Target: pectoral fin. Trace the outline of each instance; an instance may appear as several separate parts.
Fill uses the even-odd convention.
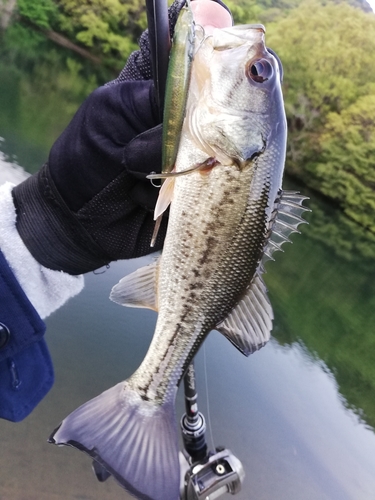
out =
[[[157,201],[154,212],[154,220],[157,220],[165,211],[173,200],[174,186],[175,182],[173,177],[171,178],[167,178],[163,183],[160,189],[159,195]]]
[[[147,266],[138,269],[134,272],[122,278],[118,284],[113,287],[110,296],[111,300],[121,305],[129,307],[148,308],[157,311],[158,309],[157,291],[159,260]]]
[[[264,346],[268,342],[272,328],[273,313],[272,308],[267,295],[267,289],[260,275],[257,274],[243,297],[225,320],[217,325],[216,329],[228,338],[243,354],[247,356]]]

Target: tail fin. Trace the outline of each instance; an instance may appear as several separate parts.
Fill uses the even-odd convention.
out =
[[[81,406],[69,415],[51,435],[49,442],[59,445],[69,445],[87,453],[109,471],[128,492],[143,500],[177,500],[179,496],[179,466],[175,412],[173,401],[160,406],[148,401],[144,401],[137,392],[128,387],[126,383],[122,382]]]

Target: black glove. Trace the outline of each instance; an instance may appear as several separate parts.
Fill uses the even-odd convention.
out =
[[[151,236],[154,228],[153,211],[159,191],[144,177],[152,171],[161,171],[161,127],[158,123],[158,111],[154,96],[154,88],[151,81],[118,82],[101,88],[93,92],[80,108],[69,125],[52,147],[48,162],[39,172],[14,188],[13,193],[17,214],[17,228],[22,239],[36,260],[44,266],[54,270],[60,270],[73,274],[81,274],[98,268],[114,260],[141,256],[161,248],[166,233],[166,218],[162,224],[155,246],[150,248]]]
[[[12,190],[17,211],[17,228],[26,246],[39,263],[53,270],[60,270],[73,274],[80,274],[99,268],[114,260],[141,256],[161,248],[166,232],[166,216],[162,222],[154,248],[150,248],[150,243],[154,226],[153,211],[159,191],[144,177],[152,171],[161,171],[161,143],[162,131],[158,121],[159,111],[156,106],[151,80],[151,66],[147,30],[140,38],[140,50],[131,54],[125,67],[117,79],[94,92],[81,107],[68,127],[52,147],[48,163],[36,174]],[[185,0],[175,0],[169,9],[169,21],[171,35]],[[226,7],[221,0],[213,0]]]
[[[46,267],[74,274],[80,274],[99,268],[113,260],[141,256],[161,248],[166,232],[166,216],[161,225],[155,245],[152,249],[150,243],[154,225],[152,210],[155,205],[158,192],[145,177],[148,172],[161,170],[161,143],[162,131],[157,119],[159,115],[153,93],[150,53],[147,30],[140,38],[140,49],[132,54],[118,78],[93,93],[80,108],[68,127],[52,147],[48,163],[36,174],[12,190],[17,213],[17,228],[23,241],[37,261]],[[180,11],[186,0],[176,0],[169,9],[170,31],[172,35]]]

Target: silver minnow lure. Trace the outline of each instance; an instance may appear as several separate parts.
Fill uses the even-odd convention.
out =
[[[126,306],[147,307],[158,311],[158,320],[151,344],[143,362],[133,375],[71,413],[52,434],[50,442],[74,446],[88,453],[106,469],[132,494],[141,499],[162,500],[177,500],[179,496],[179,473],[178,444],[174,403],[177,387],[188,365],[211,330],[218,329],[246,356],[260,348],[269,340],[273,315],[262,276],[263,264],[295,232],[302,219],[304,197],[295,192],[281,191],[286,145],[286,122],[281,89],[279,62],[265,47],[263,25],[247,25],[217,30],[203,41],[194,58],[189,93],[175,169],[168,178],[169,186],[160,196],[171,198],[160,203],[164,207],[171,201],[168,231],[162,256],[152,264],[125,277],[112,291],[111,299]]]

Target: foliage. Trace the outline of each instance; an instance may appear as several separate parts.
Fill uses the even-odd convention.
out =
[[[375,66],[372,61],[375,50],[375,16],[343,3],[320,3],[316,0],[306,0],[286,17],[268,26],[267,42],[278,54],[283,62],[285,73],[284,93],[289,129],[289,137],[287,161],[287,171],[303,180],[307,184],[338,202],[348,215],[361,224],[375,232],[373,216],[375,206],[374,181],[373,172],[375,168],[373,120],[375,88]]]
[[[326,123],[322,134],[319,140],[321,152],[321,161],[311,166],[316,176],[320,181],[320,188],[323,193],[339,202],[343,205],[346,214],[359,223],[375,232],[375,91],[374,94],[362,96],[351,105],[340,113],[332,113],[328,114]]]
[[[325,246],[329,251],[333,258],[344,260],[350,265],[354,265],[363,271],[372,272],[375,260],[375,235],[367,229],[346,216],[330,199],[311,190],[290,177],[286,177],[283,184],[283,188],[300,192],[309,198],[303,203],[312,211],[304,216],[310,225],[304,229],[310,239],[312,239]]]
[[[286,17],[290,12],[301,4],[302,0],[228,0],[224,3],[230,8],[235,24],[239,24],[262,23],[266,25],[269,23],[274,22]],[[346,0],[346,3],[365,12],[373,12],[367,0]],[[325,0],[325,3],[329,2],[336,3],[336,0]]]
[[[32,0],[17,0],[18,9],[19,13],[26,18],[37,25],[43,28],[49,29],[51,27],[51,23],[57,17],[58,9],[56,3],[52,0],[39,0],[36,2]]]
[[[33,0],[18,0],[18,11],[21,16],[39,27],[56,31],[63,34],[75,43],[89,48],[92,53],[97,56],[103,56],[104,65],[121,70],[126,59],[132,51],[137,49],[136,40],[147,26],[145,4],[143,0],[84,0],[80,1],[74,0],[41,0],[37,2]]]
[[[255,23],[259,22],[259,16],[263,9],[260,3],[255,0],[245,0],[239,1],[229,0],[225,2],[228,7],[231,11],[235,24],[244,24]]]
[[[136,49],[136,39],[147,26],[144,2],[137,0],[125,2],[118,0],[86,0],[78,2],[74,0],[61,0],[59,4],[61,13],[59,19],[59,28],[71,37],[82,44],[93,49],[95,53],[104,53],[108,62],[108,57],[114,66],[118,65],[119,70],[123,67],[124,62],[130,53]]]
[[[285,73],[284,93],[289,129],[287,171],[340,205],[349,218],[375,233],[375,181],[374,177],[375,157],[374,119],[375,113],[375,66],[372,61],[375,50],[375,17],[373,13],[364,13],[366,0],[350,0],[350,4],[329,0],[228,0],[227,4],[231,10],[236,23],[253,23],[267,21],[267,45],[276,50],[283,62]],[[50,27],[62,32],[76,42],[87,47],[96,54],[101,55],[108,65],[121,69],[126,58],[135,47],[135,40],[146,26],[145,4],[143,0],[47,0],[17,0],[20,14],[42,27]],[[41,42],[41,34],[29,32],[21,26],[13,25],[7,35],[17,49],[17,61],[23,58],[30,65],[38,56],[37,48]],[[346,248],[344,238],[341,234],[339,248]]]
[[[14,62],[18,62],[21,64],[32,64],[39,56],[41,47],[45,47],[46,43],[45,37],[40,33],[19,23],[15,23],[8,27],[7,31],[1,35],[0,52],[1,59],[4,61]]]

